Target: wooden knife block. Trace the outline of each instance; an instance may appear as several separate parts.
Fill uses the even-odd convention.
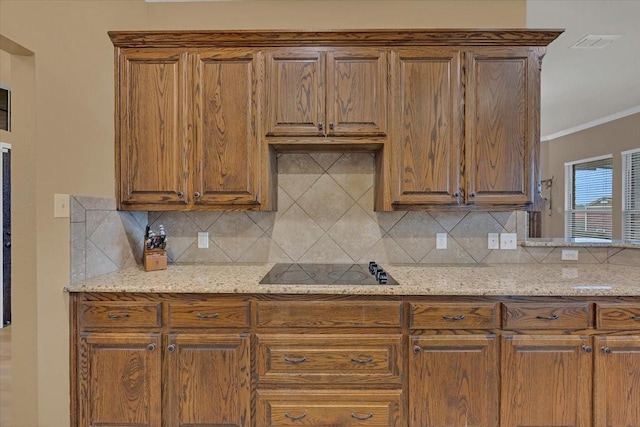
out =
[[[143,258],[143,264],[146,272],[147,271],[162,270],[167,269],[167,255],[165,249],[147,249],[145,244]]]

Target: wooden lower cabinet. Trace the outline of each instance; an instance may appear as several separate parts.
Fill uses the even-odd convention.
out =
[[[409,426],[457,427],[481,427],[498,425],[498,345],[495,335],[428,335],[428,336],[411,336],[411,353],[409,357]]]
[[[586,427],[591,425],[591,389],[592,352],[589,336],[547,335],[508,335],[503,337],[502,344],[501,379],[501,427],[535,426],[556,427]]]
[[[157,333],[85,333],[80,335],[79,344],[78,394],[81,398],[78,406],[79,426],[130,426],[161,427],[161,336]]]
[[[350,427],[368,426],[373,427],[399,427],[403,425],[401,416],[402,394],[400,390],[381,391],[375,390],[301,390],[290,389],[286,390],[259,390],[257,394],[257,426],[264,427],[307,426],[316,426],[327,427],[331,426]]]

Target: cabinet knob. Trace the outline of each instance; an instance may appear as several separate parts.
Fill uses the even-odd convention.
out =
[[[198,192],[195,192],[194,194],[194,198],[198,198],[202,195]]]
[[[185,194],[181,191],[178,191],[177,193],[178,197],[183,197],[184,195]]]
[[[170,344],[167,349],[170,352],[174,352],[176,348],[175,344]]]
[[[583,345],[582,348],[583,351],[587,353],[592,353],[592,348],[591,346]]]
[[[153,352],[156,348],[156,344],[154,343],[152,343],[148,345],[147,348],[148,351]]]
[[[333,130],[334,128],[334,122],[330,122],[329,125],[330,130]]]
[[[608,347],[602,347],[602,349],[603,353],[608,355],[612,353],[612,350]]]
[[[471,198],[476,197],[476,193],[474,192],[473,191],[470,195]]]
[[[318,124],[318,129],[322,131],[324,128],[324,126],[322,122],[321,122],[319,123]]]
[[[414,355],[415,354],[420,354],[421,350],[421,347],[416,345],[413,348]]]

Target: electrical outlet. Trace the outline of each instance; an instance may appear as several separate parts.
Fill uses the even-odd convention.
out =
[[[70,218],[70,207],[69,209],[70,202],[70,198],[68,194],[54,194],[54,218]]]
[[[516,250],[517,248],[517,234],[515,233],[500,233],[500,249],[503,250]]]
[[[579,253],[578,249],[562,249],[561,254],[561,258],[562,260],[566,260],[577,261],[579,257]]]
[[[198,248],[208,248],[209,246],[209,233],[207,232],[198,232]]]
[[[436,249],[447,249],[447,233],[436,233]]]
[[[500,249],[500,242],[499,233],[488,233],[488,249]]]

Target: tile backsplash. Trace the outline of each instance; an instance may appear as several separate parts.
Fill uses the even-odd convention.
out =
[[[149,222],[155,230],[163,223],[169,237],[167,249],[170,263],[258,262],[296,262],[349,263],[376,260],[383,263],[531,263],[560,262],[560,248],[544,247],[520,247],[515,250],[487,250],[487,233],[517,233],[519,242],[526,237],[527,214],[523,212],[373,212],[374,157],[366,153],[314,153],[310,154],[281,154],[278,159],[278,212],[134,212],[116,211],[114,199],[74,196],[71,201],[71,283],[141,263],[144,228]],[[630,260],[640,263],[635,249],[583,248],[580,252],[580,261],[597,263]],[[197,248],[197,234],[201,231],[209,232],[209,249]],[[448,233],[447,250],[435,249],[436,233]]]

